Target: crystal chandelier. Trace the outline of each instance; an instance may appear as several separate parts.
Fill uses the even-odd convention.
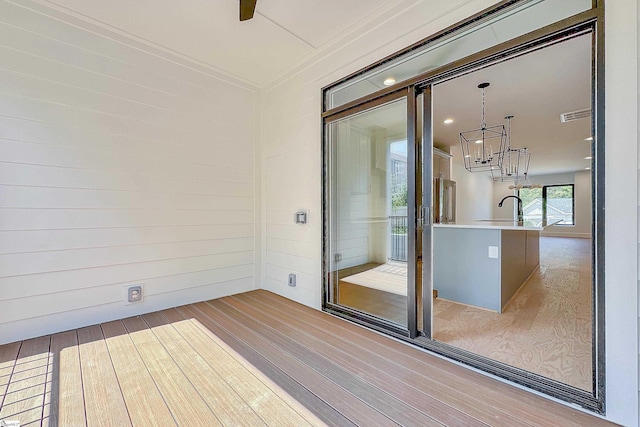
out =
[[[487,126],[485,118],[485,90],[490,84],[485,82],[478,85],[482,92],[482,119],[480,128],[460,133],[460,140],[465,168],[470,172],[482,172],[489,171],[497,173],[502,169],[503,155],[506,151],[506,133],[504,125]]]
[[[499,155],[502,159],[502,163],[499,174],[497,169],[491,171],[493,180],[503,182],[511,181],[516,182],[525,182],[527,178],[531,154],[527,148],[513,148],[511,145],[511,121],[514,115],[509,115],[504,118],[507,120],[507,147],[505,151]]]

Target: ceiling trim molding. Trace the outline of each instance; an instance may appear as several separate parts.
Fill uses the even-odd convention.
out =
[[[362,21],[356,26],[352,26],[350,30],[336,36],[320,47],[314,52],[304,56],[294,63],[285,71],[277,75],[262,85],[264,91],[269,92],[308,69],[323,61],[328,56],[345,49],[362,38],[381,29],[384,25],[394,20],[400,15],[408,12],[426,2],[426,0],[398,0],[392,4],[382,7],[368,21]],[[459,0],[448,4],[446,9],[415,26],[407,29],[401,34],[396,35],[386,43],[376,45],[374,50],[365,52],[357,57],[352,57],[350,61],[339,65],[336,69],[342,70],[347,69],[352,72],[423,39],[453,23],[484,9],[497,2],[499,0],[476,0],[470,2],[466,0]],[[324,83],[329,84],[333,79],[328,74],[320,78],[329,79]],[[371,54],[375,54],[375,58],[367,59]],[[444,18],[450,16],[443,22],[439,22]]]
[[[153,42],[130,33],[47,0],[4,0],[12,4],[59,21],[104,38],[175,64],[190,70],[228,83],[255,93],[260,89],[260,83],[249,80],[189,56],[180,53],[165,46]]]
[[[205,75],[254,92],[261,90],[269,92],[330,56],[347,48],[357,41],[379,30],[399,16],[421,5],[426,8],[427,0],[391,0],[367,14],[347,30],[339,33],[317,48],[289,64],[284,70],[259,81],[250,80],[195,58],[90,17],[49,0],[4,0],[12,4],[59,21],[96,35]],[[409,44],[425,37],[425,31],[431,33],[441,27],[446,27],[446,23],[438,25],[439,20],[457,11],[464,10],[463,15],[468,16],[468,10],[482,10],[489,3],[494,4],[496,0],[460,0],[447,5],[446,9],[432,16],[427,20],[406,30],[384,44],[379,43],[374,50],[367,51],[336,67],[340,70],[360,68],[364,62],[370,63],[380,56],[379,51],[389,55]],[[330,75],[321,76],[323,80],[330,78],[335,72]],[[375,58],[369,59],[374,54]]]
[[[369,19],[362,19],[355,25],[351,26],[349,30],[339,33],[317,48],[312,52],[302,57],[293,63],[284,71],[267,80],[263,85],[263,89],[268,92],[307,69],[313,66],[329,55],[344,48],[367,34],[383,25],[405,11],[421,3],[424,0],[397,0],[382,6],[368,15]],[[360,57],[353,59],[352,63],[361,58]]]

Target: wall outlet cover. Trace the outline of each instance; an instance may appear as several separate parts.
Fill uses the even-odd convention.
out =
[[[297,286],[297,275],[294,273],[290,273],[288,277],[288,284],[290,287],[294,287]]]
[[[309,220],[309,210],[303,209],[297,211],[294,215],[294,221],[296,224],[300,224],[305,225],[303,224],[308,224]]]
[[[142,302],[144,297],[144,284],[136,284],[134,285],[129,285],[124,287],[124,303],[125,305]]]
[[[488,257],[496,259],[500,257],[499,256],[498,246],[488,246]]]

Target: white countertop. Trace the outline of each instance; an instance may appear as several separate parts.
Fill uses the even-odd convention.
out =
[[[542,231],[549,226],[557,224],[560,220],[550,223],[544,223],[538,227],[530,221],[524,221],[523,225],[519,225],[517,221],[507,220],[476,220],[462,223],[441,223],[433,224],[433,227],[440,228],[468,228],[485,229],[508,230],[538,231]]]

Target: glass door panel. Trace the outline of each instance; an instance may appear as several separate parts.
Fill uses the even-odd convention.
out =
[[[329,123],[326,129],[329,153],[328,169],[329,175],[329,241],[327,254],[329,269],[329,302],[392,322],[408,329],[408,303],[409,285],[415,281],[409,279],[415,259],[409,244],[409,234],[416,229],[411,223],[409,190],[413,191],[414,185],[409,182],[411,162],[410,147],[407,141],[407,101],[405,97]]]
[[[593,34],[588,33],[570,37],[536,50],[449,78],[432,86],[431,113],[425,108],[425,141],[430,139],[451,156],[451,176],[457,192],[455,225],[442,221],[433,225],[433,289],[437,295],[425,320],[432,319],[432,339],[480,357],[589,392],[593,389],[594,365],[593,228],[594,220],[592,163],[596,153],[592,142],[593,62]],[[489,128],[513,119],[513,133],[509,124],[509,143],[513,151],[526,146],[531,156],[525,173],[512,175],[516,163],[505,155],[503,166],[496,171],[472,171],[467,168],[467,154],[461,149],[461,133],[478,127],[481,97],[478,82],[487,82],[487,120]],[[531,85],[527,74],[543,63],[548,76],[541,85]],[[518,225],[520,215],[525,221]]]

